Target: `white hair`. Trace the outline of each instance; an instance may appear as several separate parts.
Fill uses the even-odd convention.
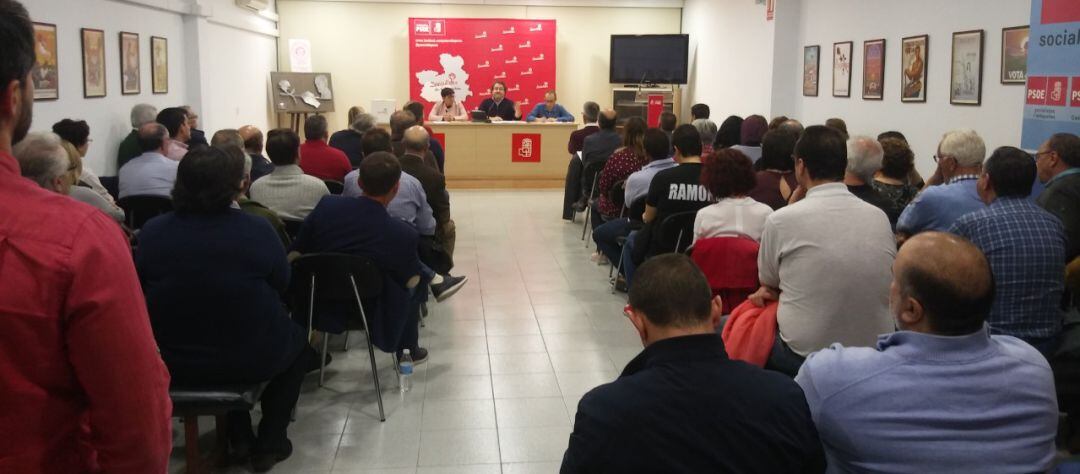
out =
[[[882,166],[884,152],[882,146],[876,139],[866,136],[853,136],[847,142],[847,164],[846,171],[858,177],[869,184],[873,180],[873,176]]]
[[[374,116],[364,112],[360,112],[349,126],[355,132],[362,134],[375,127],[376,120]]]
[[[708,119],[699,118],[692,121],[692,125],[698,130],[702,143],[712,145],[718,132],[718,128],[715,122]]]
[[[20,167],[22,176],[33,181],[43,188],[54,191],[54,183],[57,178],[68,172],[70,165],[70,160],[59,136],[51,132],[33,132],[28,134],[15,146],[13,151]]]
[[[135,105],[132,109],[130,117],[132,128],[137,129],[147,123],[155,122],[158,111],[154,106],[148,104],[143,103]]]
[[[986,149],[984,141],[974,130],[968,129],[959,129],[945,133],[939,145],[939,155],[945,155],[954,157],[960,167],[972,167],[982,165],[986,155]]]

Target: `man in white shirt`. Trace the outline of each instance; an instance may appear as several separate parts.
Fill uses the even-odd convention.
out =
[[[888,311],[889,286],[891,282],[891,266],[896,254],[896,245],[887,217],[882,211],[853,195],[842,182],[847,164],[846,142],[839,131],[823,126],[807,127],[795,148],[796,164],[795,173],[800,186],[808,190],[805,199],[772,213],[766,220],[758,258],[759,277],[762,287],[749,298],[756,304],[763,307],[765,300],[779,300],[777,318],[778,336],[766,367],[794,376],[807,355],[837,342],[847,346],[873,347],[879,334],[891,332],[894,327]]]
[[[171,194],[176,178],[179,161],[172,160],[165,156],[165,144],[169,140],[167,128],[159,123],[148,123],[141,126],[138,130],[137,142],[143,153],[123,165],[118,172],[119,190],[118,197],[122,199],[128,196],[144,195],[157,196],[171,198]]]
[[[273,172],[252,183],[250,191],[251,199],[259,202],[277,213],[284,220],[304,220],[311,212],[322,198],[330,193],[324,182],[318,178],[305,174],[297,164],[299,156],[300,140],[298,135],[290,129],[281,128],[270,131],[267,135],[266,151],[275,168]]]

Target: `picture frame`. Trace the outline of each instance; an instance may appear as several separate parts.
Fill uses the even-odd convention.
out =
[[[853,47],[853,41],[833,43],[833,58],[832,93],[833,97],[851,97],[851,71]]]
[[[83,74],[83,89],[85,98],[92,98],[105,97],[107,93],[107,80],[105,64],[105,47],[104,30],[83,28],[80,30],[82,54]]]
[[[150,42],[151,58],[152,86],[152,94],[168,94],[168,38],[151,36]]]
[[[952,52],[950,82],[950,104],[957,105],[973,105],[977,106],[981,104],[983,55],[984,39],[984,30],[979,29],[952,33]]]
[[[926,102],[928,69],[929,61],[928,55],[929,49],[929,36],[924,34],[902,38],[901,57],[901,102]]]
[[[1028,45],[1030,34],[1030,29],[1028,25],[1002,28],[1001,66],[1000,77],[1001,84],[1026,84]]]
[[[119,32],[120,51],[121,81],[121,91],[122,95],[134,95],[141,93],[141,82],[140,53],[139,34],[128,32]]]
[[[876,39],[864,41],[863,51],[862,92],[862,98],[865,100],[883,100],[885,73],[885,65],[886,39]]]
[[[33,101],[54,100],[59,99],[59,62],[57,40],[57,28],[55,24],[33,22],[35,61],[31,71],[31,77],[34,87]]]
[[[803,58],[804,62],[803,77],[803,96],[814,97],[818,96],[820,56],[820,45],[811,45],[809,46],[804,46],[804,51]]]

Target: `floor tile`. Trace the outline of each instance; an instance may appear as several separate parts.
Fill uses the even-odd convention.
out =
[[[335,470],[363,468],[403,467],[416,467],[418,458],[420,441],[420,432],[402,431],[380,431],[376,429],[363,432],[347,433],[342,436],[334,466]]]
[[[542,463],[506,463],[502,465],[502,474],[551,474],[558,473],[561,463],[559,462],[546,462]]]
[[[556,426],[569,426],[569,421],[563,397],[500,399],[495,401],[496,416],[499,429],[510,428],[522,428]]]
[[[421,427],[423,431],[434,430],[454,430],[473,429],[496,428],[496,421],[493,400],[484,399],[482,400],[428,400],[424,403]]]
[[[561,395],[554,373],[529,373],[527,374],[506,374],[492,375],[492,381],[495,398],[526,398],[549,397]]]
[[[518,319],[493,319],[486,322],[487,335],[492,336],[527,335],[536,334],[540,334],[540,327],[535,319],[529,318],[520,318]]]
[[[486,430],[459,430],[425,431],[421,433],[419,466],[437,466],[471,464],[498,463],[500,460],[498,435],[496,429]]]
[[[537,352],[542,353],[546,351],[544,339],[540,334],[533,335],[503,336],[490,336],[487,338],[488,342],[488,349],[491,354],[520,353]]]
[[[440,399],[492,399],[491,376],[485,375],[472,376],[460,375],[443,375],[427,380],[428,389],[426,394],[427,400]]]
[[[581,372],[612,371],[616,370],[607,351],[576,351],[572,352],[549,352],[549,356],[553,367],[556,372]]]
[[[567,427],[542,427],[540,428],[516,428],[500,429],[498,433],[501,456],[503,462],[530,462],[553,461],[561,460],[568,444],[569,436],[571,429]]]
[[[520,353],[492,354],[489,356],[491,374],[513,374],[536,373],[549,373],[553,372],[552,364],[547,353],[539,352],[537,353]]]

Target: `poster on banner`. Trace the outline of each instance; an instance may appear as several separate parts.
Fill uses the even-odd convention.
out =
[[[441,98],[441,90],[448,87],[454,90],[456,99],[467,110],[473,110],[485,99],[490,97],[490,87],[494,81],[503,81],[507,86],[506,98],[521,105],[523,117],[536,106],[543,104],[544,95],[547,91],[556,89],[556,51],[555,20],[440,18],[409,18],[409,68],[410,98],[424,104],[426,115]]]
[[[1026,98],[1023,116],[1021,147],[1028,150],[1034,150],[1052,134],[1062,132],[1080,134],[1080,2],[1073,0],[1032,0],[1032,6],[1028,48]]]
[[[648,127],[660,127],[660,117],[664,111],[664,104],[663,100],[664,96],[661,94],[649,94],[647,100],[647,121]]]
[[[310,41],[306,39],[289,39],[289,52],[291,72],[301,72],[308,73],[312,72],[311,49]]]

